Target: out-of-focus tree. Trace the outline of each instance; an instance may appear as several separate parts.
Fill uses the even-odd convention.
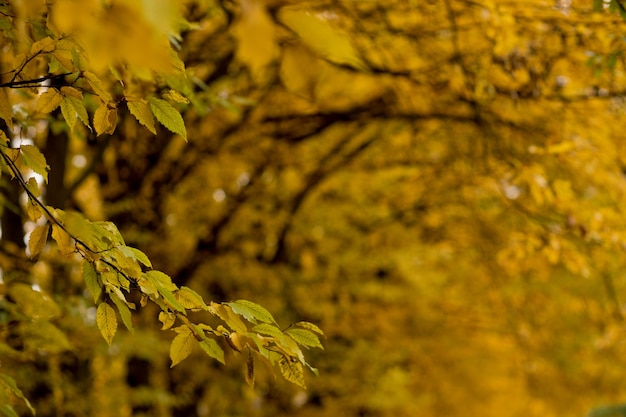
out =
[[[133,311],[141,308],[158,317],[162,330],[173,330],[175,335],[168,344],[171,368],[188,358],[195,349],[224,364],[225,354],[221,342],[233,351],[245,355],[246,381],[254,386],[256,360],[278,370],[285,379],[303,388],[305,366],[317,373],[306,361],[301,348],[322,348],[320,327],[306,321],[293,322],[282,330],[267,309],[251,301],[207,302],[194,289],[174,283],[169,275],[155,268],[146,253],[127,244],[117,226],[94,211],[80,210],[81,194],[90,200],[100,196],[87,182],[97,171],[109,144],[97,138],[115,136],[120,111],[126,110],[133,120],[155,136],[159,125],[186,142],[187,132],[178,106],[194,102],[200,110],[205,105],[195,97],[194,88],[175,49],[184,29],[192,25],[181,14],[182,5],[171,2],[114,1],[110,2],[61,0],[48,4],[38,1],[0,2],[0,17],[4,52],[0,66],[7,68],[0,83],[0,167],[6,179],[2,222],[3,242],[1,309],[2,336],[0,348],[10,363],[0,375],[0,411],[7,416],[22,414],[16,404],[36,415],[36,408],[50,415],[122,415],[132,413],[128,383],[110,382],[111,377],[125,377],[128,358],[113,341],[120,323],[133,335]],[[109,355],[102,355],[82,332],[96,328],[110,347]],[[87,371],[95,382],[92,388],[70,383],[66,376]],[[157,395],[144,394],[144,401],[158,406],[161,401]],[[83,150],[92,141],[98,149],[87,156]],[[87,290],[96,307],[89,307],[83,293]],[[51,163],[55,181],[47,181]],[[89,352],[86,357],[78,353],[82,347]],[[76,170],[67,169],[71,160]],[[161,405],[160,414],[168,413]]]
[[[81,210],[92,221],[113,221],[129,244],[139,248],[179,286],[194,288],[203,298],[221,301],[247,298],[267,307],[280,323],[303,319],[318,324],[327,335],[323,357],[312,350],[313,362],[320,365],[320,378],[308,380],[308,392],[295,390],[258,369],[254,391],[240,384],[245,357],[227,357],[228,367],[213,367],[200,352],[170,371],[167,355],[171,340],[152,328],[158,309],[147,307],[138,313],[133,334],[120,331],[111,349],[100,343],[76,266],[45,248],[34,265],[16,250],[3,251],[5,277],[19,265],[25,282],[38,282],[63,310],[62,329],[69,347],[52,351],[29,346],[28,366],[3,364],[19,382],[27,397],[51,415],[282,415],[411,416],[415,415],[526,416],[581,416],[595,406],[624,402],[619,363],[625,354],[623,296],[624,282],[624,151],[621,139],[624,108],[624,22],[599,3],[438,0],[417,2],[243,0],[239,2],[186,1],[182,13],[187,23],[174,43],[185,66],[185,80],[141,79],[138,98],[154,93],[183,112],[188,143],[120,106],[114,130],[97,137],[79,122],[68,136],[52,121],[35,143],[67,138],[67,146],[54,164],[55,145],[46,153],[51,169],[46,198],[64,197],[53,205]],[[118,40],[102,47],[102,62],[117,56]],[[62,183],[53,189],[53,174],[65,160]],[[134,52],[123,59],[141,67],[146,56]],[[132,83],[107,76],[111,86],[122,90]],[[6,331],[11,344],[29,338]],[[106,28],[97,19],[81,28]]]

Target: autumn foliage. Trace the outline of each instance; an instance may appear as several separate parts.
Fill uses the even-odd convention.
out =
[[[291,1],[273,0],[149,2],[128,0],[43,2],[31,0],[0,3],[0,29],[4,47],[0,60],[2,235],[0,242],[0,412],[6,415],[75,416],[320,416],[623,416],[622,363],[626,353],[624,323],[626,223],[624,219],[626,156],[622,138],[626,88],[624,42],[626,9],[616,0],[579,2],[557,1]]]

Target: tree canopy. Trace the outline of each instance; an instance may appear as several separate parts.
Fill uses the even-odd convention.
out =
[[[419,1],[186,1],[175,2],[35,0],[2,2],[0,25],[4,48],[0,60],[0,119],[4,120],[2,155],[2,238],[0,242],[0,410],[6,415],[23,415],[35,407],[39,416],[223,415],[472,416],[559,416],[608,415],[619,411],[625,395],[619,366],[625,353],[623,300],[626,235],[624,216],[626,157],[621,138],[625,105],[624,10],[619,2],[447,0]],[[310,362],[320,370],[318,379],[304,373]],[[294,386],[273,378],[272,366]]]

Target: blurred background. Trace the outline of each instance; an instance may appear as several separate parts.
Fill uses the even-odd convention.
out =
[[[128,243],[146,252],[156,267],[211,301],[250,300],[267,308],[282,325],[306,319],[324,329],[323,349],[304,352],[321,375],[306,374],[307,391],[279,379],[258,363],[255,387],[245,385],[245,357],[230,354],[224,367],[198,351],[172,370],[167,353],[173,334],[159,330],[158,309],[146,307],[135,316],[135,334],[120,330],[111,348],[102,341],[94,322],[95,311],[76,264],[48,249],[35,264],[22,267],[8,248],[21,245],[23,231],[10,232],[9,210],[3,219],[2,270],[24,275],[53,294],[62,313],[57,332],[27,327],[13,341],[4,330],[2,368],[10,369],[42,416],[360,416],[550,416],[621,415],[618,408],[596,408],[626,402],[622,365],[626,352],[624,325],[626,223],[622,209],[625,198],[624,97],[626,81],[623,57],[625,23],[592,2],[413,0],[386,1],[200,0],[182,2],[189,25],[180,42],[180,54],[196,87],[197,102],[183,107],[189,143],[162,130],[155,138],[128,114],[120,114],[116,134],[99,140],[50,129],[41,139],[53,174],[46,192],[49,204],[81,210],[91,219],[115,221]]]

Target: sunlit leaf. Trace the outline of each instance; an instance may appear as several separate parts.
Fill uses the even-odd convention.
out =
[[[130,112],[136,119],[139,123],[148,129],[151,133],[156,134],[156,130],[153,113],[148,103],[142,100],[133,100],[129,99],[127,102],[127,106]]]
[[[304,346],[311,347],[316,347],[322,349],[324,349],[317,335],[306,329],[291,328],[283,332],[288,335],[295,341],[299,344]]]
[[[263,323],[258,325],[257,325],[252,328],[253,331],[258,333],[268,335],[274,337],[282,337],[283,335],[282,331],[278,328],[276,326],[269,324]]]
[[[256,324],[256,320],[266,323],[276,323],[276,322],[272,315],[263,307],[253,302],[246,300],[239,300],[227,303],[228,307],[229,305],[235,313],[243,316],[249,321]]]
[[[180,135],[183,139],[187,140],[187,134],[183,119],[179,111],[166,101],[155,97],[149,97],[148,102],[151,110],[157,120],[170,131]],[[143,121],[138,119],[140,123]]]
[[[35,172],[43,177],[47,183],[48,177],[48,171],[50,168],[46,162],[45,158],[38,148],[32,145],[24,145],[20,147],[20,152],[23,159],[24,164]]]

